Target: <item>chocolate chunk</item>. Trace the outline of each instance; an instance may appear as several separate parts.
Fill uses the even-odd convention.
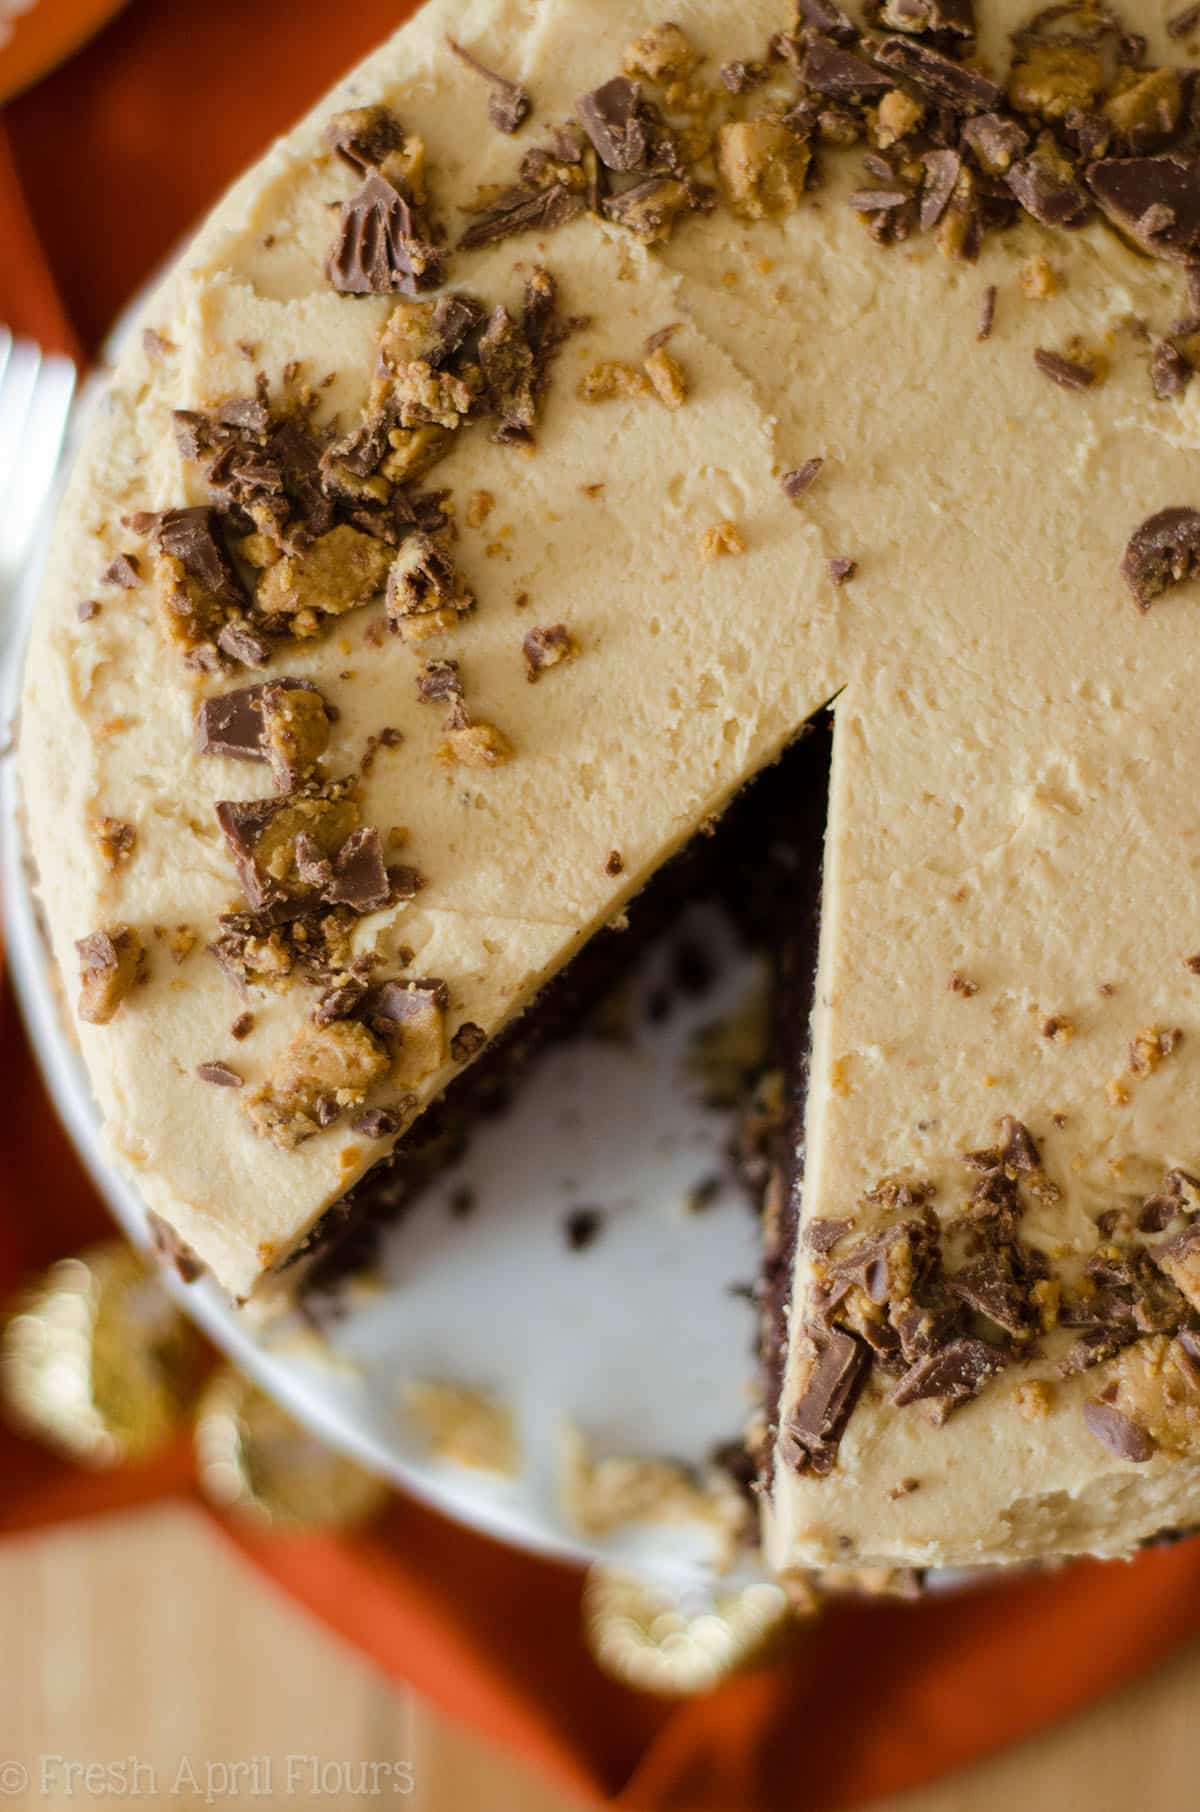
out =
[[[280,904],[283,890],[274,883],[270,876],[260,871],[255,856],[259,842],[277,815],[286,808],[286,801],[281,799],[243,802],[221,801],[216,806],[216,816],[229,845],[243,890],[250,905],[256,911]]]
[[[266,440],[266,451],[274,463],[291,513],[302,521],[309,536],[327,535],[335,521],[334,505],[324,490],[321,460],[323,446],[307,424],[292,414],[273,425]]]
[[[255,1016],[250,1011],[244,1011],[237,1016],[230,1028],[230,1035],[237,1041],[242,1041],[253,1031],[255,1024]]]
[[[1083,1405],[1083,1418],[1090,1432],[1108,1449],[1119,1458],[1135,1463],[1144,1463],[1151,1458],[1155,1450],[1155,1443],[1147,1431],[1114,1405],[1094,1398]]]
[[[76,613],[77,619],[81,622],[86,622],[92,620],[101,613],[102,605],[95,599],[82,600],[77,607]]]
[[[1105,156],[1110,149],[1114,131],[1113,121],[1104,113],[1097,113],[1089,110],[1073,108],[1066,113],[1063,123],[1065,132],[1079,161],[1087,165]],[[1138,131],[1136,127],[1125,148],[1139,150],[1151,148],[1134,135]]]
[[[214,412],[214,420],[220,425],[256,437],[266,435],[270,425],[270,411],[262,396],[251,396],[230,398],[218,404]]]
[[[1175,39],[1181,40],[1193,34],[1200,25],[1200,4],[1194,4],[1186,7],[1168,19],[1166,25],[1167,34]]]
[[[876,61],[955,109],[968,112],[995,112],[1003,106],[1005,98],[1003,89],[981,73],[958,62],[930,46],[902,37],[889,37],[875,48]]]
[[[605,863],[605,873],[612,878],[618,878],[624,871],[624,860],[620,852],[614,849],[610,851]]]
[[[404,132],[401,122],[389,108],[380,105],[352,110],[332,118],[325,131],[324,144],[353,169],[364,175],[380,166],[390,154],[401,149],[404,143]]]
[[[214,1061],[199,1064],[196,1069],[198,1079],[217,1086],[237,1088],[244,1086],[244,1079],[238,1072],[222,1062]]]
[[[918,35],[923,33],[946,34],[963,38],[973,38],[976,30],[973,0],[885,0],[883,22],[893,29]]]
[[[985,1253],[950,1279],[952,1291],[971,1307],[1010,1335],[1019,1339],[1031,1329],[1033,1318],[1029,1289],[1031,1279],[1016,1248],[1004,1244]]]
[[[311,682],[283,678],[215,696],[203,701],[196,722],[196,745],[199,753],[270,762],[278,792],[289,792],[311,776],[328,744],[330,715],[325,699]]]
[[[444,983],[431,977],[407,983],[392,980],[375,987],[363,1010],[367,1024],[390,1050],[393,1081],[413,1088],[444,1065],[448,1056],[444,1027],[448,993]]]
[[[846,556],[840,556],[829,559],[828,566],[830,575],[835,585],[841,586],[848,582],[855,574],[857,570],[857,560]]]
[[[961,1306],[946,1290],[944,1300],[939,1291],[930,1303],[912,1302],[899,1307],[893,1304],[888,1314],[899,1339],[900,1352],[908,1365],[913,1366],[920,1360],[942,1353],[957,1336],[961,1327]]]
[[[134,589],[140,582],[137,557],[123,552],[112,561],[102,576],[104,583],[116,585],[124,589]]]
[[[1193,1308],[1200,1306],[1200,1223],[1192,1221],[1177,1234],[1150,1249],[1150,1257]],[[1175,1331],[1183,1318],[1181,1302],[1172,1326],[1167,1325],[1172,1307],[1161,1317],[1162,1325],[1145,1330],[1158,1332]]]
[[[147,1210],[146,1215],[147,1226],[155,1252],[163,1261],[173,1266],[181,1280],[186,1284],[193,1283],[205,1274],[207,1267],[191,1247],[154,1210]]]
[[[963,123],[961,141],[975,156],[985,173],[995,176],[1007,174],[1015,161],[1028,146],[1030,135],[1017,121],[1003,114],[987,113],[972,116]]]
[[[922,1221],[914,1219],[900,1222],[860,1241],[831,1268],[830,1276],[861,1288],[873,1303],[906,1302],[913,1290],[928,1281],[927,1275],[936,1256],[936,1233]]]
[[[449,991],[445,982],[440,978],[424,977],[405,982],[393,981],[380,983],[372,991],[367,1017],[373,1025],[378,1025],[383,1032],[402,1026],[431,1001],[444,1013],[449,1003]]]
[[[1125,1295],[1112,1291],[1094,1288],[1088,1293],[1071,1293],[1064,1297],[1060,1305],[1059,1325],[1065,1327],[1080,1327],[1114,1332],[1124,1339],[1132,1338],[1135,1331],[1132,1305]]]
[[[394,1136],[400,1130],[401,1120],[394,1111],[383,1108],[373,1108],[365,1111],[351,1122],[352,1129],[366,1137],[375,1140]]]
[[[582,193],[563,184],[554,183],[542,189],[519,185],[506,190],[492,206],[478,216],[457,241],[460,249],[475,249],[527,231],[551,231],[569,223],[585,211],[586,203]]]
[[[1071,176],[1064,175],[1047,160],[1035,154],[1014,164],[1007,174],[1007,185],[1021,205],[1035,220],[1048,227],[1069,229],[1082,226],[1090,211],[1088,196],[1082,185]]]
[[[738,95],[757,85],[765,78],[766,70],[762,64],[743,60],[734,60],[722,66],[719,73],[723,87],[731,94]]]
[[[425,663],[417,677],[417,697],[420,702],[439,702],[463,698],[463,690],[458,661],[448,659]]]
[[[1153,156],[1102,160],[1092,163],[1086,172],[1089,187],[1108,218],[1150,255],[1191,264],[1200,252],[1200,159],[1186,158],[1173,152]]]
[[[892,76],[882,72],[866,59],[834,44],[817,39],[807,46],[800,69],[802,81],[808,89],[836,100],[860,100],[882,96],[894,86]]]
[[[981,299],[976,338],[980,343],[989,339],[994,325],[997,299],[997,287],[993,284],[985,287]]]
[[[1044,348],[1037,348],[1033,355],[1035,364],[1042,373],[1060,388],[1073,391],[1085,390],[1093,386],[1096,380],[1096,370],[1091,366]]]
[[[166,511],[154,519],[158,546],[164,554],[179,561],[186,574],[217,602],[237,608],[243,607],[248,601],[222,537],[218,512],[211,505]]]
[[[356,913],[363,914],[378,910],[389,903],[391,892],[383,857],[382,841],[378,830],[372,827],[360,827],[347,838],[333,859],[331,880],[324,892],[329,904],[346,906]]]
[[[350,974],[323,992],[312,1014],[313,1023],[319,1026],[330,1024],[338,1020],[352,1018],[363,1004],[369,993],[369,985],[360,975]]]
[[[339,235],[328,261],[327,274],[336,291],[347,294],[415,294],[436,286],[441,274],[442,253],[418,237],[412,209],[399,190],[377,173],[372,173],[353,197],[343,206]]]
[[[485,1032],[477,1024],[468,1021],[463,1023],[452,1036],[450,1047],[452,1057],[459,1062],[464,1062],[476,1056],[484,1047],[487,1041]]]
[[[184,459],[194,462],[199,461],[205,453],[212,450],[211,425],[209,416],[197,411],[178,409],[172,412],[172,421],[175,439],[179,452]]]
[[[979,1339],[963,1336],[913,1364],[896,1385],[889,1400],[894,1407],[902,1407],[917,1401],[937,1400],[941,1406],[939,1421],[955,1407],[978,1393],[985,1381],[1005,1364],[1004,1354]]]
[[[1000,1149],[1000,1161],[1007,1169],[1028,1173],[1041,1170],[1041,1160],[1036,1142],[1026,1126],[1011,1115],[1005,1115],[1001,1121],[1002,1142]]]
[[[583,317],[562,318],[558,311],[558,294],[556,280],[543,267],[534,267],[526,277],[522,301],[521,330],[534,358],[534,390],[536,398],[546,381],[551,361],[569,336],[588,323]]]
[[[488,102],[488,118],[498,131],[507,134],[515,133],[531,112],[532,104],[529,94],[521,85],[503,77],[483,64],[453,38],[448,36],[446,42],[453,53],[491,85],[491,92]]]
[[[479,345],[479,359],[490,408],[500,418],[496,438],[505,441],[528,440],[536,419],[536,367],[533,353],[521,329],[503,305],[496,305]]]
[[[801,466],[783,474],[780,481],[784,494],[789,501],[796,502],[812,487],[824,464],[824,458],[817,456],[804,461]]]
[[[1084,1333],[1072,1346],[1057,1366],[1058,1374],[1064,1378],[1080,1375],[1099,1364],[1105,1363],[1136,1338],[1136,1330],[1131,1326],[1124,1328],[1093,1328]]]
[[[998,1225],[1003,1226],[1015,1223],[1020,1207],[1014,1174],[999,1164],[981,1174],[972,1190],[968,1220],[986,1225],[992,1230]]]
[[[1138,527],[1128,541],[1121,564],[1121,572],[1139,608],[1146,611],[1159,594],[1192,576],[1200,559],[1200,511],[1186,506],[1173,506],[1156,512]]]
[[[402,627],[407,618],[443,611],[459,614],[470,608],[473,601],[448,551],[431,536],[418,530],[406,536],[389,575],[386,598],[388,622],[394,628]]]
[[[604,217],[626,228],[648,243],[656,243],[669,237],[677,220],[690,212],[709,212],[715,202],[710,189],[669,174],[661,174],[648,177],[617,194],[605,198],[600,205]]]
[[[432,344],[426,356],[430,364],[438,368],[459,349],[485,318],[486,310],[483,304],[464,291],[440,295],[435,304],[430,333]]]
[[[80,962],[80,991],[77,1010],[80,1018],[91,1025],[108,1024],[142,975],[145,953],[139,934],[126,924],[118,923],[103,928],[77,941],[75,946]]]
[[[294,846],[294,864],[297,877],[304,887],[323,893],[332,883],[332,862],[315,839],[304,833],[296,835]]]
[[[819,1474],[829,1473],[833,1466],[841,1436],[869,1368],[870,1356],[866,1345],[849,1334],[836,1331],[817,1337],[815,1355],[807,1379],[780,1432],[779,1445],[784,1459],[799,1471],[810,1469]]]
[[[1190,383],[1194,368],[1175,343],[1170,338],[1162,338],[1154,343],[1151,360],[1151,379],[1155,396],[1160,400],[1165,400],[1182,394]]]
[[[639,84],[626,76],[617,76],[581,98],[576,105],[577,114],[598,156],[606,168],[618,172],[629,173],[650,168],[657,154],[659,134],[649,108],[642,102]]]
[[[922,229],[928,231],[937,226],[944,214],[954,192],[962,166],[961,154],[951,148],[926,152],[922,160],[925,171],[920,203],[919,218]]]
[[[852,1218],[825,1218],[809,1221],[804,1227],[802,1242],[807,1251],[823,1256],[827,1255],[843,1236],[850,1230],[854,1223]]]
[[[1138,1230],[1147,1233],[1159,1233],[1164,1231],[1174,1219],[1184,1212],[1183,1205],[1178,1197],[1170,1194],[1161,1193],[1148,1196],[1142,1201],[1137,1222]]]
[[[1179,1200],[1183,1213],[1194,1214],[1200,1207],[1200,1179],[1190,1173],[1178,1168],[1172,1168],[1164,1178],[1164,1191]]]
[[[393,513],[402,537],[411,529],[417,529],[424,533],[435,534],[446,530],[450,526],[451,517],[447,509],[450,493],[447,489],[425,492],[415,492],[397,489],[392,502]]]
[[[196,747],[200,753],[243,759],[260,760],[265,759],[262,743],[263,723],[261,704],[264,685],[258,684],[203,700],[196,718]],[[285,680],[284,685],[298,683]]]
[[[565,625],[561,623],[531,630],[525,637],[522,645],[528,681],[537,682],[543,672],[573,657],[576,651],[573,639]]]
[[[1189,1228],[1175,1239],[1164,1242],[1151,1251],[1137,1246],[1121,1252],[1110,1244],[1091,1256],[1084,1268],[1085,1278],[1097,1287],[1095,1296],[1081,1305],[1084,1313],[1090,1313],[1102,1325],[1145,1333],[1170,1333],[1176,1331],[1188,1314],[1184,1293],[1194,1288],[1192,1255],[1197,1242],[1188,1242]]]
[[[799,23],[842,44],[855,43],[858,37],[857,29],[845,11],[831,0],[797,0],[797,15]]]
[[[595,1207],[580,1207],[570,1211],[564,1219],[564,1232],[569,1251],[581,1252],[594,1243],[601,1233],[605,1218],[602,1210]]]
[[[389,415],[381,410],[359,424],[347,435],[331,443],[322,453],[320,467],[324,484],[352,496],[359,496],[359,488],[346,486],[346,477],[363,479],[373,476],[391,451],[389,436],[393,423]]]
[[[864,170],[878,181],[885,184],[897,179],[897,173],[888,157],[874,151],[868,151],[864,153],[862,161]]]
[[[886,212],[905,206],[912,198],[911,193],[905,188],[894,188],[890,189],[861,189],[853,191],[847,196],[847,204],[860,213]]]
[[[271,644],[265,637],[241,623],[231,622],[222,627],[217,639],[217,645],[221,652],[234,661],[250,667],[261,668],[268,664],[271,654]]]

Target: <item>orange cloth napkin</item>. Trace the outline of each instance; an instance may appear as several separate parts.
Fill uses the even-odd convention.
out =
[[[510,1551],[401,1498],[371,1532],[353,1537],[262,1535],[222,1524],[257,1567],[385,1668],[494,1740],[519,1751],[586,1803],[669,1812],[817,1812],[900,1791],[1038,1729],[1118,1685],[1200,1630],[1200,1542],[1159,1549],[1128,1565],[1076,1565],[1060,1573],[912,1605],[868,1603],[833,1610],[789,1660],[736,1679],[706,1699],[677,1706],[624,1691],[594,1668],[580,1640],[580,1574]],[[403,20],[406,4],[367,0],[340,9],[310,0],[137,0],[82,53],[9,106],[0,123],[0,318],[56,347],[91,354],[114,316],[229,181],[345,68]],[[6,1096],[0,1130],[0,1290],[103,1230],[103,1213],[44,1097],[6,992],[0,1000],[0,1068]],[[194,1491],[186,1443],[150,1467],[87,1475],[0,1429],[0,1534]]]

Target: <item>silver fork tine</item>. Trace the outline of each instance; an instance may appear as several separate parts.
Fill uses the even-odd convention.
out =
[[[76,377],[72,361],[62,356],[45,356],[27,342],[16,341],[11,348],[6,368],[0,378],[0,600],[11,594],[29,554],[51,490],[67,426]]]
[[[21,445],[26,421],[41,362],[41,350],[28,341],[14,341],[0,385],[0,505],[7,506],[10,489],[19,466]],[[0,513],[5,518],[9,511],[4,507]]]

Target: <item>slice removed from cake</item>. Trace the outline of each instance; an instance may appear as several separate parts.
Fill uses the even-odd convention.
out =
[[[1190,1247],[1195,1133],[1200,728],[1194,713],[1197,393],[1186,270],[1200,244],[1188,95],[1157,9],[1145,45],[1087,6],[1034,21],[1012,0],[955,6],[888,7],[865,33],[834,6],[693,3],[667,28],[645,4],[608,9],[433,2],[227,197],[147,313],[76,467],[29,656],[21,746],[31,837],[58,964],[81,978],[80,1035],[113,1143],[151,1207],[235,1295],[252,1295],[358,1178],[640,887],[833,698],[834,764],[804,1158],[783,1179],[800,1218],[767,1524],[775,1564],[996,1561],[1064,1551],[1124,1552],[1162,1527],[1197,1521]],[[447,31],[533,101],[516,137],[485,124],[482,78],[447,43]]]

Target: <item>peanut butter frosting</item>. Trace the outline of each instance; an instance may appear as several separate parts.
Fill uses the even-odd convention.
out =
[[[226,196],[157,294],[93,417],[66,496],[28,658],[19,757],[40,894],[112,1149],[169,1235],[238,1297],[250,1297],[445,1086],[821,706],[834,701],[834,755],[798,1242],[765,1526],[774,1565],[1005,1562],[1053,1552],[1123,1553],[1161,1529],[1200,1521],[1188,1257],[1155,1259],[1144,1203],[1161,1197],[1156,1232],[1187,1247],[1197,1146],[1200,729],[1191,703],[1199,386],[1192,385],[1192,75],[1176,8],[1146,0],[1132,34],[1099,5],[1053,9],[1032,31],[1023,1],[891,0],[854,19],[823,0],[687,0],[668,27],[640,0],[596,12],[567,0],[433,0]],[[1021,1311],[998,1323],[952,1267],[1004,1263]],[[1098,1313],[1056,1326],[1056,1305],[1099,1296],[1130,1308],[1121,1339]],[[1164,1279],[1156,1306],[1094,1263]],[[867,1272],[864,1243],[912,1225]],[[997,1215],[973,1193],[992,1173]]]

